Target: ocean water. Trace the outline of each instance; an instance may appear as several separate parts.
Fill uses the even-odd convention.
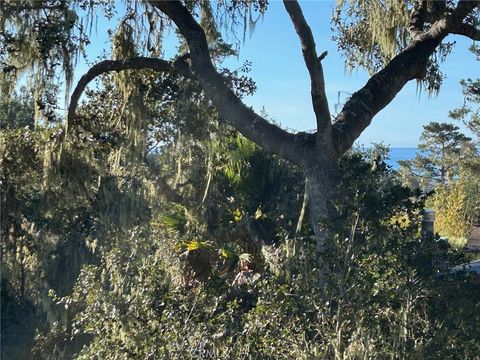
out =
[[[414,159],[418,150],[417,148],[391,148],[390,151],[389,157],[390,157],[386,162],[395,170],[399,168],[399,166],[398,161],[403,160],[409,160]]]

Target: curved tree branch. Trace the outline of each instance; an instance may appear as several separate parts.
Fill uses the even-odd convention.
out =
[[[467,16],[471,11],[480,6],[480,0],[462,0],[458,2],[457,6],[449,18],[449,22],[450,24],[455,26],[461,23]]]
[[[480,29],[476,28],[472,25],[468,24],[458,24],[460,25],[452,26],[451,31],[452,34],[462,35],[466,36],[475,41],[480,41]]]
[[[224,82],[222,76],[216,71],[210,56],[208,45],[204,31],[191,14],[180,1],[149,0],[150,4],[164,13],[175,23],[180,32],[187,41],[190,51],[192,67],[192,71],[201,84],[206,93],[226,120],[242,134],[267,150],[295,163],[300,163],[303,159],[306,143],[297,136],[286,131],[264,119],[244,104]]]
[[[70,100],[67,117],[67,125],[68,127],[74,123],[74,118],[76,109],[81,96],[86,87],[92,80],[101,75],[109,72],[136,69],[149,69],[161,72],[169,72],[174,71],[181,66],[175,66],[171,63],[167,61],[155,58],[141,57],[123,60],[105,60],[92,66],[85,75],[82,76],[72,94]],[[187,74],[184,69],[183,75]]]
[[[101,75],[109,72],[116,71],[148,69],[160,72],[171,72],[175,71],[186,77],[192,77],[187,65],[184,61],[184,58],[180,58],[176,61],[172,63],[161,59],[142,57],[123,60],[105,60],[91,67],[87,73],[81,77],[71,97],[68,111],[67,124],[73,125],[75,113],[80,97],[87,86],[92,80]],[[174,202],[180,204],[184,204],[185,200],[183,196],[176,192],[168,184],[165,178],[158,176],[156,179],[157,188],[168,201]]]
[[[319,57],[316,51],[316,47],[313,35],[311,29],[305,19],[298,1],[284,0],[284,5],[288,13],[298,35],[301,43],[303,57],[311,79],[311,94],[313,106],[316,117],[318,136],[320,136],[323,144],[332,145],[331,132],[331,124],[330,113],[327,98],[325,92],[325,84],[323,70],[321,60],[326,56],[326,52]]]
[[[376,114],[391,102],[407,82],[418,77],[426,65],[428,59],[447,34],[443,31],[439,31],[438,36],[432,36],[428,33],[422,35],[418,41],[408,47],[398,55],[383,69],[369,79],[365,86],[358,91],[354,93],[346,103],[337,118],[337,120],[333,127],[333,135],[335,144],[339,153],[343,153],[351,147],[354,142],[369,125]]]
[[[420,77],[426,66],[428,59],[434,52],[437,47],[449,33],[453,33],[452,29],[458,28],[466,16],[480,4],[478,1],[460,1],[454,11],[448,16],[435,22],[429,30],[416,38],[398,55],[393,59],[379,72],[371,77],[363,88],[353,94],[342,110],[333,126],[333,137],[337,151],[341,154],[348,150],[354,142],[371,122],[374,116],[394,99],[396,95],[408,81]]]
[[[480,0],[462,0],[458,2],[458,3],[456,8],[447,19],[447,25],[449,33],[467,36],[473,40],[480,40],[480,29],[471,24],[465,23],[463,22],[474,9],[479,10],[480,6]]]

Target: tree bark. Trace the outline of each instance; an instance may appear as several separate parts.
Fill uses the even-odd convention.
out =
[[[420,7],[414,11],[409,29],[413,38],[410,44],[367,82],[363,88],[355,92],[332,124],[329,115],[321,62],[324,55],[317,56],[312,32],[305,20],[297,2],[286,1],[285,5],[301,41],[303,57],[311,78],[312,101],[317,119],[317,131],[312,134],[303,133],[293,134],[271,123],[244,104],[226,84],[213,64],[205,33],[195,17],[181,1],[146,0],[150,5],[167,15],[175,24],[187,42],[190,52],[190,69],[185,61],[180,63],[181,67],[160,60],[144,59],[119,63],[106,62],[81,79],[79,91],[75,91],[69,109],[69,119],[73,119],[73,112],[83,89],[92,78],[102,72],[124,70],[128,68],[149,68],[160,71],[175,71],[197,79],[208,96],[227,122],[245,136],[265,149],[303,168],[306,175],[311,219],[317,245],[317,255],[321,272],[319,282],[321,287],[325,287],[325,253],[328,249],[329,232],[323,221],[332,215],[331,201],[335,198],[338,175],[338,158],[351,148],[354,142],[370,124],[374,116],[391,102],[408,81],[422,78],[429,59],[446,36],[451,33],[461,34],[477,40],[480,35],[478,29],[465,22],[465,18],[480,4],[480,0],[460,0],[453,11],[445,17],[440,16],[432,20],[426,18],[425,10]],[[428,19],[431,26],[424,31],[424,23]]]
[[[284,5],[289,15],[301,42],[302,54],[311,79],[311,95],[313,108],[316,116],[318,140],[328,146],[331,144],[331,118],[325,88],[325,84],[321,60],[328,54],[325,52],[319,56],[317,55],[315,42],[312,32],[303,15],[300,5],[296,1],[284,0]]]
[[[330,158],[325,158],[313,164],[305,170],[306,176],[310,215],[311,224],[314,231],[314,237],[316,244],[316,255],[319,273],[318,282],[320,290],[324,289],[327,283],[327,275],[328,271],[327,264],[328,249],[332,234],[331,228],[328,226],[327,221],[334,216],[334,207],[332,202],[336,197],[338,181],[340,177],[337,158],[332,157]]]

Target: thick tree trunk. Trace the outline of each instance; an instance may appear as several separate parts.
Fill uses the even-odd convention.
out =
[[[332,239],[332,231],[327,225],[327,220],[333,215],[334,209],[332,205],[332,201],[336,195],[339,176],[338,164],[336,159],[323,159],[316,162],[315,166],[312,166],[305,170],[307,181],[307,187],[309,202],[310,218],[314,233],[316,244],[316,253],[319,270],[319,286],[321,291],[326,286],[327,263],[326,254],[328,250],[329,243]]]

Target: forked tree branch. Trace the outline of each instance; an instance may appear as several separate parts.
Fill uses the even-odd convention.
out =
[[[292,134],[269,122],[257,114],[243,103],[225,83],[222,77],[216,70],[211,59],[205,32],[181,1],[147,0],[151,5],[164,13],[175,23],[187,42],[190,50],[192,75],[188,66],[184,61],[178,64],[173,64],[160,59],[140,58],[118,61],[105,61],[94,66],[81,79],[72,96],[68,114],[69,124],[73,121],[75,109],[81,94],[89,82],[97,76],[110,71],[119,71],[129,69],[150,69],[158,71],[175,71],[187,77],[195,77],[201,84],[204,90],[226,120],[245,136],[267,150],[295,163],[306,165],[305,158],[310,158],[317,135],[329,137],[329,127],[332,133],[329,142],[333,143],[336,157],[348,150],[378,112],[388,105],[408,81],[420,77],[424,70],[428,60],[442,40],[450,33],[461,33],[468,36],[471,31],[463,22],[470,12],[480,4],[480,0],[462,0],[458,2],[456,9],[447,16],[434,22],[428,31],[419,33],[406,48],[368,81],[365,86],[355,93],[345,105],[333,126],[330,122],[325,90],[321,60],[316,53],[314,39],[297,2],[285,2],[285,6],[300,37],[305,62],[309,71],[312,82],[312,97],[319,131],[315,134]],[[421,23],[410,24],[420,29]],[[316,153],[321,152],[328,149],[320,147]],[[472,36],[477,37],[476,30]]]
[[[298,35],[301,43],[303,57],[311,79],[311,94],[313,106],[316,117],[318,136],[327,144],[331,143],[331,123],[329,107],[325,91],[325,84],[322,64],[321,61],[326,55],[324,52],[320,57],[317,54],[315,42],[311,29],[305,19],[300,6],[296,0],[284,0],[284,5],[288,13]]]
[[[303,155],[306,151],[305,141],[299,141],[298,136],[292,134],[269,122],[244,104],[224,82],[223,78],[216,70],[211,59],[205,32],[184,5],[179,1],[147,0],[151,5],[166,14],[176,25],[180,32],[186,40],[190,49],[191,67],[194,74],[211,100],[226,120],[242,134],[267,150],[295,163],[299,164],[303,160]]]

